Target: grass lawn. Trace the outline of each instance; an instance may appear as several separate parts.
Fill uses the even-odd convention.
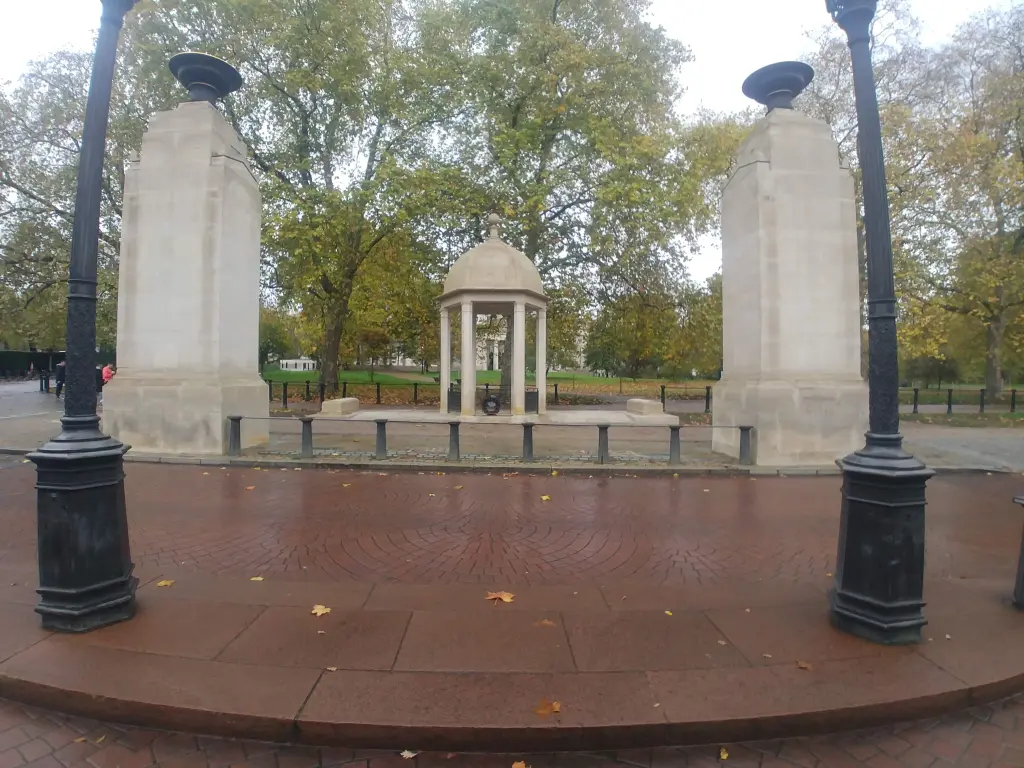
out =
[[[339,371],[339,381],[346,381],[352,384],[368,384],[372,383],[413,385],[413,381],[380,371],[374,372],[372,380],[370,372],[363,370]],[[320,371],[283,371],[279,369],[265,368],[263,374],[263,378],[277,383],[286,381],[303,383],[308,380],[311,384],[319,383]]]

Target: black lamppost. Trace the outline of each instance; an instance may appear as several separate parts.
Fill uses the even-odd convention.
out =
[[[28,456],[37,466],[38,561],[40,602],[37,606],[44,628],[68,632],[83,632],[129,618],[134,614],[137,580],[132,574],[124,491],[123,455],[128,448],[100,431],[97,411],[95,327],[98,240],[102,174],[112,85],[118,40],[124,17],[137,0],[102,0],[101,23],[95,50],[81,145],[72,236],[66,334],[66,392],[61,434]]]
[[[834,588],[830,591],[831,619],[836,628],[882,644],[918,643],[925,620],[922,613],[925,533],[925,485],[933,472],[903,449],[899,426],[899,407],[896,308],[889,214],[879,111],[870,50],[870,28],[878,0],[826,0],[828,12],[846,33],[851,54],[858,124],[858,154],[862,178],[867,254],[869,346],[869,426],[865,447],[842,459],[843,495]]]

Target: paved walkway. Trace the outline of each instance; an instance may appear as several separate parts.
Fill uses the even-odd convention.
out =
[[[954,710],[1017,692],[1024,683],[1024,617],[1008,605],[1020,543],[1021,517],[1011,499],[1021,488],[1010,475],[944,475],[930,481],[928,522],[927,627],[925,642],[915,648],[880,648],[835,631],[828,625],[825,592],[832,580],[839,504],[839,478],[596,478],[518,474],[431,474],[129,465],[127,483],[132,551],[142,581],[137,618],[84,636],[51,636],[41,630],[34,612],[35,498],[32,467],[19,464],[0,473],[0,696],[115,721],[269,740],[353,746],[471,751],[610,748],[741,740],[860,727]],[[488,601],[489,591],[514,594],[510,603]],[[331,609],[323,616],[311,615],[314,604]]]

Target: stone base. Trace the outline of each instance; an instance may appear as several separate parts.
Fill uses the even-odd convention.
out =
[[[231,377],[199,373],[178,372],[137,374],[122,368],[103,391],[103,429],[136,451],[145,453],[226,455],[228,445],[227,416],[244,415],[241,425],[241,449],[267,444],[269,437],[269,407],[266,384],[256,374]]]
[[[794,381],[725,378],[713,387],[713,427],[753,426],[753,463],[760,466],[833,466],[835,461],[861,447],[868,427],[868,395],[866,382],[859,379],[823,379]],[[713,429],[712,450],[734,457],[739,457],[739,429]]]
[[[632,413],[645,415],[663,413],[664,409],[660,401],[656,400],[638,399],[628,399],[626,405],[626,409],[628,413]]]
[[[314,415],[314,418],[321,417],[334,417],[345,416],[359,411],[359,402],[358,398],[350,397],[328,400],[324,401],[321,406],[321,410],[319,414]]]

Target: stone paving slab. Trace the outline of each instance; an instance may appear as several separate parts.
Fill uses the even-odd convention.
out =
[[[34,611],[35,499],[32,468],[17,464],[0,475],[0,695],[82,716],[218,735],[354,747],[489,751],[630,748],[795,736],[941,714],[1012,694],[1024,686],[1024,616],[1008,605],[1021,535],[1017,479],[1006,475],[941,475],[929,483],[926,641],[914,648],[881,648],[840,633],[828,625],[825,592],[831,581],[838,521],[839,479],[832,477],[587,477],[558,475],[382,472],[278,467],[128,464],[127,493],[133,554],[142,582],[134,620],[82,636],[57,636],[41,631]],[[486,592],[505,589],[516,596],[511,604],[492,604]],[[537,714],[543,700],[561,702],[559,714]],[[323,618],[309,613],[315,603],[332,608]]]

